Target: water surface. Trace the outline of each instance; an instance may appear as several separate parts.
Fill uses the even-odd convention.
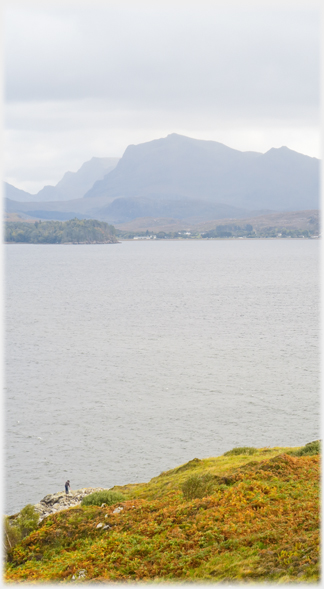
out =
[[[245,240],[124,242],[117,245],[6,245],[6,505],[8,513],[13,513],[29,502],[35,503],[45,495],[62,489],[67,477],[74,489],[89,486],[109,486],[143,481],[193,458],[219,455],[235,446],[300,445],[319,437],[319,329],[318,240]]]

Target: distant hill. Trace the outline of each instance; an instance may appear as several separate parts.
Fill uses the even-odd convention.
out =
[[[251,210],[269,209],[274,210],[299,210],[319,208],[319,160],[301,154],[284,147],[278,149],[272,148],[265,154],[254,152],[242,152],[213,141],[204,141],[172,134],[165,138],[138,145],[132,145],[128,147],[115,169],[102,180],[97,181],[91,189],[85,194],[85,198],[103,196],[111,201],[117,198],[148,198],[153,202],[187,199],[208,203],[218,204]],[[169,214],[165,211],[163,216],[174,216]],[[128,203],[124,201],[126,209]]]
[[[239,219],[239,225],[248,224],[252,225],[255,230],[259,231],[268,228],[279,228],[283,227],[294,230],[307,230],[312,233],[320,233],[320,215],[318,210],[304,210],[306,211],[288,212],[281,212],[252,216],[243,217],[215,218],[208,221],[198,222],[194,219],[190,218],[180,220],[172,218],[158,218],[146,217],[138,218],[130,222],[126,222],[122,224],[117,224],[116,228],[123,231],[134,232],[155,232],[162,231],[168,233],[174,231],[197,231],[201,233],[212,230],[218,225],[225,225],[233,223],[233,219]]]
[[[10,199],[20,202],[41,202],[64,201],[82,198],[86,192],[90,189],[97,180],[101,180],[107,174],[117,165],[119,158],[102,158],[94,157],[89,161],[85,162],[77,172],[66,172],[63,177],[56,186],[46,186],[36,194],[31,194],[27,192],[20,190],[5,182],[5,196]]]

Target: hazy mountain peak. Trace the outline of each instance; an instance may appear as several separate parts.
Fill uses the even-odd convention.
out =
[[[35,195],[20,191],[14,187],[8,188],[9,185],[6,186],[6,195],[8,198],[22,202],[48,202],[73,200],[82,198],[87,191],[91,188],[97,180],[101,180],[111,171],[115,168],[120,158],[106,158],[94,157],[82,164],[77,172],[73,172],[69,171],[65,173],[62,179],[54,186],[49,185],[45,186]]]

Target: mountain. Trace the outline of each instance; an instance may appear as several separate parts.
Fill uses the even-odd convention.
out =
[[[279,211],[313,210],[319,208],[319,160],[296,152],[284,147],[271,149],[264,154],[256,152],[241,152],[217,142],[193,139],[172,133],[164,138],[137,145],[128,146],[122,158],[94,158],[84,164],[77,173],[68,172],[55,187],[45,187],[36,195],[31,195],[27,202],[17,202],[25,199],[26,194],[12,187],[7,194],[14,195],[5,200],[6,213],[23,213],[31,217],[51,219],[92,218],[115,224],[125,223],[143,217],[178,219],[190,219],[194,224],[214,219],[247,217]]]
[[[85,195],[87,199],[103,196],[110,202],[116,198],[148,198],[154,201],[188,199],[248,209],[293,210],[315,209],[319,207],[319,160],[293,151],[285,147],[271,149],[264,154],[256,152],[242,152],[228,147],[218,142],[193,139],[172,133],[165,138],[137,145],[130,145],[113,171],[97,182]]]
[[[114,169],[120,158],[100,158],[94,157],[89,161],[85,162],[77,172],[66,172],[60,182],[55,186],[45,186],[37,195],[37,200],[42,201],[58,201],[82,198],[87,191],[92,187],[95,182],[102,179],[107,174]]]
[[[7,198],[21,202],[41,202],[64,201],[82,198],[86,192],[90,189],[97,180],[101,180],[108,173],[117,165],[119,158],[102,158],[94,157],[89,161],[85,162],[77,172],[66,172],[63,177],[56,186],[46,186],[35,195],[22,191],[5,182],[5,194]]]

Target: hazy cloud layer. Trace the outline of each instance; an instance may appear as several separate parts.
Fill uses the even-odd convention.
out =
[[[319,15],[315,8],[298,7],[225,7],[217,2],[206,4],[119,3],[72,6],[53,8],[52,4],[28,4],[7,8],[6,27],[7,171],[8,180],[23,188],[36,191],[46,182],[57,182],[67,169],[75,169],[92,156],[121,156],[128,143],[137,143],[175,132],[223,142],[238,148],[264,151],[270,147],[284,144],[310,155],[319,155],[318,120],[319,86]],[[27,165],[22,156],[28,144]]]

